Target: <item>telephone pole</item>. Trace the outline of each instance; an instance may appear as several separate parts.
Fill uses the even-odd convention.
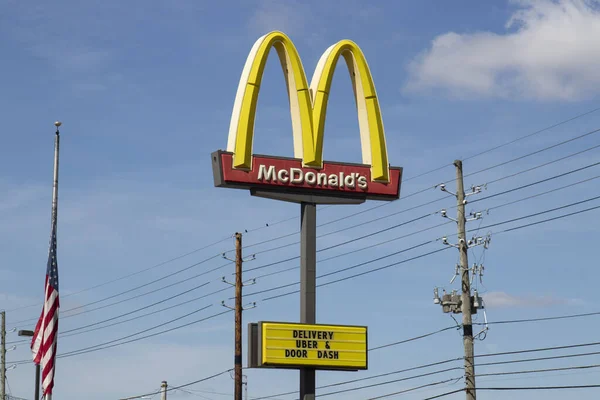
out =
[[[476,400],[474,361],[473,331],[472,327],[471,306],[471,294],[469,270],[468,257],[468,249],[466,235],[465,195],[463,178],[462,161],[458,160],[453,162],[456,167],[457,191],[457,218],[460,261],[461,273],[461,284],[462,292],[461,296],[462,310],[463,340],[465,359],[465,378],[466,400]]]
[[[161,384],[161,400],[167,400],[167,390],[168,384],[167,386],[167,381],[162,381]]]
[[[235,379],[234,400],[243,400],[242,397],[242,285],[243,287],[242,278],[242,233],[235,233],[235,244],[236,257],[235,264],[236,268],[235,291],[235,354],[234,359],[235,363],[234,367]]]
[[[472,322],[472,314],[476,314],[478,309],[483,307],[483,303],[476,290],[471,296],[471,279],[468,261],[468,249],[482,244],[487,249],[491,238],[474,237],[467,240],[466,223],[470,221],[482,219],[482,212],[471,212],[469,219],[465,212],[467,197],[481,192],[481,186],[472,186],[470,193],[465,193],[463,177],[462,161],[455,159],[457,190],[455,194],[447,190],[445,184],[439,184],[441,190],[455,196],[457,200],[457,215],[456,220],[448,216],[445,209],[441,209],[441,216],[455,221],[457,225],[458,244],[449,243],[447,237],[442,238],[443,244],[458,248],[460,260],[456,268],[455,275],[449,283],[453,284],[455,277],[461,276],[461,292],[459,296],[454,289],[451,294],[444,293],[441,299],[438,294],[438,288],[434,288],[434,303],[441,305],[444,313],[462,313],[463,345],[464,349],[465,391],[467,400],[476,400],[476,392],[474,362],[474,340]],[[483,265],[473,265],[473,278],[478,274],[483,276]]]
[[[234,307],[227,306],[223,300],[222,305],[233,310],[235,315],[234,358],[234,400],[243,400],[242,396],[243,390],[242,367],[242,311],[245,309],[242,304],[242,287],[250,283],[242,281],[242,266],[244,260],[242,254],[242,234],[237,232],[235,234],[235,283],[228,282],[225,277],[222,278],[223,282],[227,283],[235,287],[235,303]],[[250,284],[255,283],[255,279],[252,279]],[[254,302],[249,309],[256,305]],[[252,255],[253,260],[256,255]],[[222,257],[226,258],[224,253]]]
[[[5,310],[0,313],[1,318],[0,335],[0,341],[1,339],[0,348],[0,400],[5,400],[6,398],[5,384],[6,378],[6,335],[5,314]]]

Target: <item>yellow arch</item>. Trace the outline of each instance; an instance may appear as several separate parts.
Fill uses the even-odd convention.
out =
[[[318,168],[322,166],[323,138],[328,99],[333,76],[339,57],[344,56],[352,81],[357,108],[361,138],[363,164],[371,165],[372,180],[389,182],[389,169],[384,129],[379,105],[371,73],[363,53],[353,41],[343,40],[328,48],[319,61],[309,89],[303,66],[297,50],[287,35],[276,31],[263,36],[257,40],[252,48],[245,64],[239,84],[231,120],[227,150],[234,153],[233,162],[235,168],[251,168],[252,149],[254,129],[254,119],[260,86],[267,58],[272,46],[276,49],[285,77],[290,106],[294,141],[294,156],[303,160],[304,165]]]

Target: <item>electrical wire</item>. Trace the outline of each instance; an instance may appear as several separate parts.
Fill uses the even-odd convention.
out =
[[[474,323],[474,325],[481,325],[488,324],[486,325],[499,324],[510,324],[517,323],[536,322],[554,320],[577,318],[583,317],[600,315],[600,312],[591,312],[589,313],[584,313],[567,315],[550,317],[535,318],[497,321],[496,322],[490,321],[486,323]]]
[[[227,370],[223,371],[210,376],[193,381],[182,385],[167,387],[165,390],[166,392],[175,390],[190,386],[199,383],[207,381],[215,378],[230,372],[232,369]],[[156,395],[161,393],[160,390],[155,392],[123,398],[118,400],[130,400],[137,399],[143,397]]]
[[[550,161],[509,175],[504,176],[486,183],[488,185],[526,173],[564,160],[584,153],[595,149],[600,148],[600,145],[597,145]],[[446,196],[405,209],[366,221],[360,224],[351,226],[343,229],[346,230],[358,227],[384,219],[432,204],[436,203],[447,198]],[[281,235],[275,238],[265,240],[245,246],[247,248],[248,248],[278,240],[299,234],[301,231],[296,231],[283,235]],[[323,223],[317,225],[317,228],[342,221],[368,211],[369,210],[364,210],[357,213],[342,217]],[[295,242],[289,245],[298,244]]]
[[[356,274],[345,277],[335,280],[315,285],[318,287],[326,286],[344,281],[375,272],[379,271],[421,258],[450,249],[449,247],[446,247],[416,256],[397,262]],[[286,293],[273,296],[262,299],[263,302],[272,300],[300,292],[296,290],[291,292],[286,292]]]
[[[430,241],[418,245],[411,248],[406,249],[372,260],[365,262],[349,267],[345,268],[341,270],[332,272],[319,276],[319,278],[332,275],[359,267],[367,264],[373,262],[416,248],[432,242],[434,241]],[[248,295],[252,295],[266,292],[282,288],[291,286],[297,284],[297,282],[295,283],[281,286],[261,291],[248,294]],[[575,203],[573,204],[578,204],[598,198],[600,198],[600,196],[590,199]],[[348,279],[362,275],[360,274],[349,277],[343,278],[342,280]],[[335,283],[341,281],[339,280],[326,283],[327,284]],[[557,209],[561,209],[572,205],[568,205],[557,208]],[[555,209],[543,211],[542,213],[548,212],[556,210]],[[525,218],[531,216],[526,216],[524,217],[520,217],[516,220]],[[82,329],[90,325],[78,328],[77,328],[78,329]],[[511,222],[516,219],[505,221],[506,222]],[[380,268],[386,268],[390,266],[388,265]],[[367,273],[373,272],[375,271],[367,271]],[[536,213],[534,215],[538,215],[541,213]],[[409,261],[410,260],[406,260],[402,262]],[[106,322],[107,321],[103,321],[99,323]],[[397,265],[395,263],[391,265]],[[592,313],[591,315],[596,315]],[[430,334],[427,334],[428,337]],[[268,299],[264,299],[265,301]]]
[[[478,387],[477,390],[480,391],[486,390],[493,391],[508,391],[531,390],[553,390],[576,389],[600,388],[600,384],[592,384],[588,385],[578,385],[556,386],[543,386],[521,387]]]
[[[600,129],[596,129],[585,133],[558,143],[512,159],[465,175],[465,177],[470,176],[509,164],[513,162],[518,161],[531,156],[557,147],[583,138],[596,133],[600,132]],[[348,215],[337,220],[342,220],[383,207],[395,202],[387,202],[356,213]],[[425,192],[431,189],[431,187],[427,187],[427,188],[414,192],[402,197],[400,200],[412,197]],[[445,184],[453,182],[457,179],[452,179],[444,182]]]
[[[463,360],[465,357],[456,357],[448,359],[403,369],[355,379],[344,381],[316,387],[319,389],[346,385],[397,374],[432,367]],[[508,355],[523,354],[535,352],[552,351],[594,346],[599,346],[600,342],[587,343],[541,348],[537,348],[503,352],[474,355],[474,358],[489,357],[495,357]],[[529,362],[544,361],[556,359],[561,359],[578,357],[596,355],[600,354],[600,352],[590,352],[586,353],[581,353],[533,358],[491,362],[485,363],[475,363],[476,367],[500,365]],[[260,397],[257,399],[266,399],[275,397],[288,395],[297,393],[295,390],[289,392],[281,393],[270,396]],[[430,335],[422,335],[414,338],[396,342],[390,345],[405,343],[420,338],[426,337]],[[572,316],[574,317],[581,317],[594,315],[598,314],[587,313],[589,314],[578,314]],[[434,333],[439,333],[451,328],[458,328],[454,326],[433,332]],[[380,348],[388,347],[389,345],[385,345],[367,350],[370,351]],[[502,322],[510,323],[513,321],[503,321]]]
[[[519,371],[511,371],[488,373],[481,373],[474,375],[477,377],[498,376],[511,375],[516,375],[536,373],[554,372],[561,371],[572,370],[591,369],[600,367],[600,364],[595,364],[591,365],[576,366],[566,367],[562,367],[542,369],[529,370]]]
[[[465,158],[463,158],[463,161],[469,160],[480,156],[504,147],[546,131],[550,130],[554,128],[573,121],[583,117],[600,110],[600,106],[584,113],[575,116],[566,120],[564,120],[549,126],[525,135],[504,143],[505,144],[498,145]],[[453,164],[449,163],[442,166],[433,169],[415,176],[404,179],[404,181],[409,181],[429,174],[435,172],[439,171]]]
[[[153,266],[143,269],[127,275],[86,288],[76,292],[63,295],[63,297],[72,296],[128,278],[153,269],[185,257],[213,246],[230,239],[231,235],[217,241],[184,254],[162,262]],[[469,159],[486,153],[516,142],[525,138],[555,127],[586,115],[597,110],[594,110],[577,116],[559,123],[506,143],[502,145],[494,147],[464,160]],[[597,130],[579,136],[537,151],[533,153],[519,157],[521,159],[527,156],[540,153],[541,152],[558,146],[578,139],[597,132]],[[468,176],[503,165],[517,160],[510,160],[510,161],[475,172],[465,176]],[[39,306],[43,303],[38,303],[7,310],[8,311],[14,311],[36,306]],[[362,210],[354,216],[374,209],[389,203],[385,203],[381,205],[367,210]],[[298,217],[294,217],[270,224],[273,225],[293,219]],[[405,198],[413,196],[424,191],[425,190],[403,197]],[[421,175],[440,170],[435,169]],[[407,181],[416,177],[404,179]],[[344,217],[344,219],[349,217]]]
[[[112,324],[95,328],[81,332],[76,332],[86,328],[94,326],[120,318],[150,308],[186,294],[203,287],[209,284],[209,281],[202,284],[164,299],[151,304],[116,316],[92,323],[64,331],[59,332],[59,337],[66,337],[97,330],[135,320],[146,316],[153,315],[166,310],[204,298],[217,292],[206,294],[178,304],[148,313],[129,319]],[[14,341],[8,342],[6,343],[9,344],[30,343],[28,339]]]
[[[318,279],[336,274],[357,268],[378,261],[412,250],[434,242],[434,240],[430,240],[408,248],[385,255],[380,257],[356,264],[355,265],[331,272],[323,274],[317,276],[316,279]],[[269,288],[262,290],[249,293],[245,295],[245,297],[252,296],[277,290],[296,285],[300,283],[299,281],[293,283],[281,285]]]
[[[458,367],[454,367],[421,374],[382,382],[350,388],[321,394],[314,397],[324,397],[332,395],[350,392],[354,392],[360,390],[369,389],[374,387],[378,387],[388,385],[394,383],[404,382],[405,381],[415,379],[447,372],[458,370],[462,370],[464,367],[460,366]],[[389,397],[389,395],[380,397]]]
[[[176,282],[136,295],[105,305],[93,308],[87,309],[78,313],[70,315],[61,315],[61,319],[74,317],[83,314],[114,306],[129,301],[152,294],[165,289],[188,282],[189,280],[197,278],[218,270],[231,264],[227,263]],[[130,293],[136,290],[164,280],[164,279],[178,274],[216,258],[216,256],[214,256],[188,266],[173,273],[159,278],[147,283],[95,301],[61,311],[61,313],[65,313],[87,307],[126,294]],[[35,318],[31,318],[13,322],[11,323],[15,325],[24,323],[37,321],[39,317]]]
[[[568,175],[587,169],[600,164],[600,162],[598,162],[573,170],[525,185],[521,186],[489,196],[473,200],[469,203],[473,203],[491,198],[511,192],[520,190]],[[447,197],[443,197],[424,204],[378,218],[379,219],[389,218],[392,215],[398,214],[430,204],[440,201]],[[267,249],[254,254],[260,254],[282,249],[290,246],[300,244],[299,240],[291,243],[286,244]],[[289,258],[254,268],[256,269],[260,269],[299,258],[299,256],[295,257]],[[371,222],[367,221],[339,230],[341,231],[351,229],[355,227],[361,227]],[[272,239],[258,243],[261,244],[278,239]],[[335,246],[337,247],[349,243],[345,242]],[[285,235],[281,237],[294,235],[297,233]],[[377,231],[372,234],[380,233],[383,231]],[[432,213],[422,217],[423,218],[435,213]],[[515,177],[518,173],[516,174],[511,175]],[[325,248],[319,251],[327,250]],[[342,219],[348,218],[347,216]],[[455,206],[450,208],[455,208]]]
[[[425,398],[424,400],[431,400],[443,397],[457,393],[465,391],[464,387],[460,389],[455,390],[448,392],[447,392],[430,397]]]
[[[451,221],[434,225],[429,227],[391,238],[387,240],[375,243],[361,248],[346,252],[343,254],[344,256],[365,250],[385,244],[418,234],[451,223]],[[266,264],[246,270],[246,272],[249,272],[277,265],[300,258],[296,256],[294,257],[285,259]],[[350,243],[349,240],[345,242],[342,242],[328,248],[320,249],[316,251],[319,252],[333,249]],[[327,258],[317,261],[321,262],[341,257],[338,255]],[[273,275],[273,273],[265,275],[259,275],[258,277]],[[372,236],[382,232],[373,232]],[[292,269],[299,268],[298,266]],[[356,241],[353,238],[352,241]],[[403,223],[404,226],[406,223]]]
[[[461,377],[457,377],[459,378],[454,378],[436,382],[422,385],[415,387],[396,392],[374,397],[369,398],[368,400],[373,400],[380,399],[397,395],[429,387],[435,386],[446,383],[458,381],[459,380],[463,378]]]
[[[125,336],[106,342],[80,349],[58,354],[57,358],[69,357],[106,349],[137,341],[183,328],[218,316],[230,311],[230,310],[203,318],[181,325],[158,332],[148,335],[118,343],[116,342],[151,331],[157,328],[168,324],[202,311],[212,306],[212,304],[171,320],[134,333],[129,335]],[[18,365],[31,362],[31,360],[21,360],[13,362]]]
[[[490,195],[472,200],[470,202],[471,204],[477,202],[482,201],[516,191],[520,190],[543,183],[578,172],[596,166],[600,165],[600,162],[597,162],[557,175],[541,180],[531,183],[507,190]]]
[[[600,128],[596,129],[558,143],[541,149],[512,159],[489,167],[484,168],[475,172],[469,173],[464,175],[464,177],[469,177],[476,174],[494,169],[498,167],[506,165],[523,159],[540,153],[563,145],[583,138],[600,132]]]
[[[64,298],[76,295],[123,280],[140,274],[178,260],[206,249],[221,243],[232,238],[229,236],[186,253],[156,264],[152,266],[105,282],[74,292],[61,295],[62,298]],[[43,306],[42,302],[37,303],[6,310],[8,312],[20,310],[36,306]],[[220,254],[211,258],[211,259],[220,256]]]
[[[87,350],[92,349],[97,347],[101,347],[119,341],[145,333],[155,329],[172,323],[210,308],[213,305],[211,304],[195,310],[157,325],[151,327],[120,338],[98,344],[73,351],[67,352],[60,354],[64,357],[73,354],[83,352]]]
[[[586,179],[567,185],[563,186],[550,190],[523,198],[505,203],[495,206],[491,207],[487,209],[488,212],[496,209],[501,208],[518,203],[524,201],[539,197],[544,195],[560,191],[568,188],[600,178],[600,175],[598,175],[593,177]]]
[[[572,215],[576,213],[571,213],[573,214],[569,214]],[[326,284],[332,283],[333,282],[330,282]],[[595,208],[591,208],[593,209],[597,208],[596,206]],[[348,277],[345,279],[349,278],[351,277]],[[529,226],[531,225],[526,225]],[[561,208],[563,208],[562,206]],[[584,211],[586,211],[585,209]],[[537,213],[536,215],[538,215]]]
[[[328,285],[351,279],[398,265],[419,258],[434,254],[450,247],[446,247],[441,249],[420,255],[400,262],[389,264],[385,266],[363,272],[336,280],[316,285],[319,287]],[[600,196],[599,196],[548,210],[504,221],[486,226],[480,229],[484,229],[532,217],[566,208],[599,198]],[[496,235],[502,233],[521,229],[535,225],[552,221],[562,218],[579,214],[600,208],[600,206],[596,206],[590,208],[540,221],[535,222],[516,227],[511,228],[495,233]],[[299,292],[298,290],[262,299],[262,301],[266,301],[287,296]],[[299,284],[299,281],[298,281],[293,284]]]
[[[531,199],[562,190],[583,183],[588,182],[595,179],[600,178],[600,175],[583,180],[567,185],[547,191],[533,195],[500,205],[491,207],[487,209],[487,212],[513,204]],[[294,267],[288,268],[265,274],[256,276],[256,279],[268,276],[276,275],[282,273],[293,270],[298,269],[299,265]],[[376,246],[390,242],[388,241],[382,242],[362,248],[353,250],[342,255],[344,256]],[[339,259],[338,255],[330,257],[317,261],[322,262],[334,259]],[[441,226],[446,224],[441,224],[416,232],[419,233]],[[407,235],[399,237],[404,239]],[[478,230],[482,228],[480,223]],[[391,240],[398,240],[399,238],[394,238]],[[266,266],[274,265],[273,263]],[[285,261],[287,260],[282,260],[281,263]],[[481,222],[484,222],[482,218]],[[456,206],[450,207],[455,208]]]

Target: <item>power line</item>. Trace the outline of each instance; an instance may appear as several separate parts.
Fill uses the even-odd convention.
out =
[[[438,374],[463,369],[460,367],[447,368],[447,369],[430,372],[412,376],[397,379],[383,382],[360,386],[326,393],[317,395],[316,397],[324,397],[336,394],[351,392],[387,385],[393,383],[403,382],[409,380],[415,379]],[[378,398],[388,397],[391,395],[386,395]],[[394,393],[395,395],[400,393]]]
[[[388,385],[394,383],[403,382],[409,380],[416,379],[462,369],[463,368],[457,366],[416,375],[365,385],[357,386],[351,388],[320,394],[315,397],[324,397],[332,395],[350,392]],[[562,367],[542,369],[497,372],[476,374],[476,377],[500,376],[511,375],[516,375],[553,372],[571,370],[577,370],[597,368],[600,367],[600,364],[594,364],[592,365]],[[376,398],[381,398],[388,397],[399,394],[401,392],[396,392],[384,395]]]
[[[541,149],[533,152],[528,153],[522,156],[517,157],[507,161],[482,169],[472,173],[466,174],[465,177],[467,177],[483,172],[523,159],[557,147],[583,138],[591,135],[600,132],[600,128],[585,133],[558,143]]]
[[[526,135],[522,136],[510,141],[500,145],[498,145],[483,151],[462,159],[464,161],[475,158],[488,153],[530,137],[549,130],[559,126],[583,117],[600,110],[600,107],[596,108],[563,121],[559,122]],[[452,163],[448,163],[443,166],[438,167],[421,174],[408,178],[404,179],[404,181],[407,181],[421,177],[440,170],[453,165]]]
[[[223,371],[210,376],[193,381],[182,385],[176,386],[170,386],[164,391],[170,391],[179,389],[199,383],[207,381],[215,378],[230,372],[232,369],[227,370]],[[130,400],[137,399],[143,397],[156,395],[162,392],[159,390],[154,392],[150,393],[143,394],[120,399],[118,400]]]
[[[203,287],[209,284],[209,281],[193,288],[156,302],[116,316],[92,323],[67,330],[59,332],[59,337],[67,337],[79,334],[93,331],[117,325],[134,320],[142,318],[146,316],[153,315],[163,311],[207,297],[210,295],[223,291],[223,289],[191,299],[181,303],[157,310],[138,316],[111,324],[79,332],[78,331],[123,317],[157,305],[181,296]],[[27,339],[26,339],[9,342],[6,344],[25,343],[31,342]]]
[[[113,283],[132,277],[159,267],[175,261],[208,248],[214,246],[231,238],[229,235],[228,237],[214,242],[181,255],[162,262],[147,268],[131,273],[127,275],[104,282],[72,293],[68,293],[60,296],[63,298],[72,296],[76,295]],[[5,311],[15,311],[36,306],[42,306],[44,303],[36,303],[11,309]],[[213,256],[211,259],[220,256],[220,255]]]
[[[584,153],[598,148],[600,147],[600,144],[595,146],[591,147],[585,149],[554,160],[525,169],[512,174],[507,175],[487,182],[487,184],[491,184],[520,175],[524,173],[530,172],[544,167],[564,160]]]
[[[556,386],[544,386],[522,387],[478,387],[477,390],[480,391],[484,390],[495,391],[508,391],[531,390],[553,390],[576,389],[600,388],[600,384],[592,384],[588,385],[578,385]]]
[[[127,275],[86,288],[76,292],[67,294],[62,297],[72,296],[110,284],[145,272],[180,259],[203,250],[230,239],[230,236],[193,250],[189,252]],[[599,109],[595,109],[588,112],[558,123],[533,133],[516,139],[499,146],[494,147],[467,158],[464,160],[472,158],[511,144],[528,137],[582,117],[598,110]],[[530,155],[537,154],[541,152],[558,146],[578,139],[597,132],[596,130],[559,143],[520,157],[518,159],[524,158]],[[467,175],[468,176],[503,165],[518,160],[514,159]],[[36,303],[11,309],[6,311],[14,311],[41,305],[41,303]],[[390,203],[385,203],[351,215],[358,215],[363,213],[381,207]],[[270,224],[273,225],[298,218],[292,217]],[[425,191],[429,189],[426,189],[403,197],[407,198]],[[420,176],[440,170],[442,168],[438,168],[422,174]],[[350,217],[347,216],[335,221],[328,222],[331,223]],[[417,177],[406,178],[405,181],[411,180]],[[270,226],[267,223],[265,227]],[[263,229],[257,228],[253,230]]]
[[[520,186],[512,189],[471,201],[470,203],[488,199],[508,193],[520,190],[552,180],[560,178],[564,176],[584,170],[600,164],[600,162],[598,162],[554,176],[525,185]],[[380,217],[377,220],[388,218],[393,215],[395,215],[427,205],[432,204],[445,199],[444,197],[407,209]],[[282,249],[299,243],[298,241],[267,249],[254,254],[260,254]],[[344,228],[338,231],[331,232],[318,237],[326,236],[335,233],[357,227],[361,227],[375,221],[375,220],[371,221],[367,221]],[[274,263],[270,263],[247,271],[251,271],[255,269],[259,269],[300,258],[298,257],[292,257]],[[283,237],[291,236],[298,234],[296,232],[273,239],[263,241],[256,244],[262,244],[277,240]],[[567,158],[563,156],[561,159],[543,164],[546,165]],[[335,246],[337,247],[348,243],[350,242],[343,242]],[[424,218],[435,213],[431,213],[419,218]],[[371,236],[378,233],[383,231],[375,231]],[[520,173],[509,175],[512,177],[517,175]],[[340,219],[340,220],[349,218],[349,216]],[[318,251],[329,250],[327,249],[322,249]],[[505,178],[501,178],[496,180],[497,181]],[[357,239],[352,239],[355,241],[361,238]],[[412,222],[411,220],[406,223]],[[538,166],[533,168],[538,168]]]
[[[332,281],[317,285],[319,287],[328,285],[355,278],[364,275],[388,268],[419,258],[425,257],[450,248],[449,246],[441,249],[427,253],[405,260],[395,263],[390,264],[374,269]],[[600,198],[600,196],[552,209],[520,217],[486,226],[480,229],[484,229],[524,219],[565,208],[585,202]],[[574,215],[579,214],[600,208],[600,206],[596,206],[590,208],[548,219],[511,228],[500,232],[496,232],[495,234],[512,231],[535,225],[552,221]],[[265,298],[263,301],[273,300],[273,299],[287,296],[299,292],[296,290],[291,292],[287,292],[283,294]],[[299,282],[295,282],[294,284],[299,284]]]
[[[596,162],[564,173],[557,175],[541,180],[531,183],[507,190],[473,200],[474,201],[470,201],[471,204],[480,201],[486,200],[495,197],[499,196],[533,186],[546,182],[584,170],[595,166],[600,165],[600,162]]]
[[[487,211],[492,211],[490,210],[501,208],[518,203],[524,201],[539,197],[544,195],[556,192],[562,190],[584,183],[600,178],[600,174],[596,176],[567,185],[563,186],[550,190],[523,198],[505,203],[500,205],[488,208]]]
[[[366,271],[362,273],[347,277],[342,278],[334,281],[327,282],[316,286],[323,286],[349,279],[369,273],[393,266],[419,258],[447,249],[448,248],[443,248],[439,250],[424,254],[405,260],[401,261],[397,263],[390,264],[373,270]],[[296,291],[293,292],[275,296],[268,298],[262,300],[265,301],[275,298],[281,297],[293,293],[298,292]],[[355,268],[355,266],[349,267],[342,270],[326,274],[326,275],[330,275],[344,271],[350,269]],[[104,343],[99,345],[94,346],[92,347],[102,346],[109,343]],[[587,315],[596,315],[596,313],[588,313]],[[427,334],[422,337],[430,336],[430,334]],[[141,333],[139,332],[133,336]],[[443,330],[449,329],[448,327]],[[519,218],[525,218],[524,216]],[[125,338],[121,338],[120,341]],[[173,322],[172,320],[168,323]],[[150,329],[155,329],[155,327]],[[565,206],[560,207],[564,208]],[[534,214],[538,215],[539,213]],[[386,345],[386,347],[388,346],[390,345]],[[599,207],[594,207],[597,208]],[[512,221],[514,220],[509,220]],[[515,229],[517,228],[512,228]],[[177,318],[180,319],[182,318]]]
[[[172,319],[157,325],[151,327],[120,338],[98,344],[73,351],[67,352],[60,354],[64,357],[73,354],[82,352],[86,352],[86,350],[104,346],[113,343],[132,337],[148,332],[155,329],[185,318],[192,315],[196,314],[209,308],[213,305],[210,304],[178,317]]]
[[[463,388],[462,388],[448,392],[443,393],[432,397],[428,397],[425,399],[423,400],[431,400],[447,396],[453,394],[457,393],[462,392],[466,389]]]
[[[600,178],[600,175],[594,177],[570,184],[544,192],[522,198],[511,202],[488,208],[488,212],[492,210],[504,207],[508,205],[520,202],[558,191],[583,183],[590,181],[594,179]],[[345,256],[360,251],[387,243],[391,241],[413,235],[413,233],[405,235],[372,245],[366,247],[353,250],[342,255]],[[265,274],[256,276],[256,279],[281,273],[297,269],[299,267],[297,266]],[[286,259],[256,268],[258,269],[289,261],[289,259]],[[415,232],[418,233],[444,225],[451,222],[447,222],[442,224],[437,225]],[[334,256],[319,260],[319,263],[333,259],[337,259],[341,256]],[[482,227],[478,228],[482,230]]]
[[[589,369],[596,368],[600,367],[600,364],[596,364],[592,365],[575,366],[567,367],[561,367],[544,369],[540,369],[519,371],[510,371],[489,373],[477,374],[478,377],[495,376],[512,375],[516,375],[536,373],[555,372],[559,371],[574,370]]]
[[[487,185],[520,175],[564,160],[584,153],[596,149],[600,147],[600,144],[592,147],[576,152],[524,170],[519,171],[515,173],[501,177],[486,183]],[[446,196],[405,209],[376,218],[357,225],[353,225],[343,230],[346,230],[361,226],[384,219],[428,205],[447,199],[447,197]],[[275,238],[261,241],[245,247],[251,247],[271,242],[299,234],[299,230],[291,233],[279,236]],[[370,210],[365,210],[346,216],[339,218],[317,225],[319,227],[342,221]],[[295,242],[291,244],[298,244]]]
[[[371,348],[368,350],[371,351],[379,350],[381,349],[398,345],[410,342],[420,339],[424,338],[453,329],[457,329],[460,327],[456,326],[451,326],[442,329],[425,334],[411,338],[400,341],[390,343]]]
[[[74,314],[61,316],[61,318],[69,318],[106,308],[155,293],[180,284],[185,283],[193,279],[200,277],[228,266],[231,263],[228,263],[203,272],[170,284],[133,296],[105,305],[93,308],[87,309],[81,312]],[[62,311],[62,313],[65,313],[83,308],[120,296],[161,281],[167,278],[178,274],[216,258],[216,256],[213,256],[174,272],[174,273],[164,276],[147,283],[98,300]],[[13,322],[14,325],[37,321],[37,317]]]
[[[421,258],[450,249],[449,247],[445,247],[437,250],[432,251],[407,259],[380,267],[360,273],[335,280],[316,285],[316,287],[320,287],[329,285],[337,283],[375,272],[395,266]],[[265,298],[261,301],[267,301],[272,300],[290,295],[299,292],[299,290],[293,291],[282,294]]]
[[[588,136],[600,132],[600,129],[596,129],[585,133],[550,146],[537,150],[507,161],[470,173],[464,177],[470,176],[502,166],[531,156],[571,142]],[[350,214],[339,219],[340,220],[349,218],[359,214],[374,210],[393,203],[395,202],[388,202],[381,204],[359,212],[354,214]],[[423,189],[402,197],[400,200],[408,198],[422,193],[432,188],[430,187]],[[454,181],[456,179],[451,179],[444,182],[446,184]]]
[[[380,399],[397,395],[429,387],[435,386],[446,383],[453,382],[460,380],[463,377],[459,377],[457,378],[449,379],[432,383],[426,384],[396,392],[387,394],[385,395],[374,397],[369,398],[368,400],[373,400]],[[461,389],[461,391],[463,390],[465,389]]]
[[[81,349],[76,350],[65,353],[58,354],[56,358],[61,358],[70,357],[107,349],[126,344],[139,341],[148,338],[160,335],[189,326],[215,318],[226,313],[231,312],[231,310],[226,310],[222,312],[215,314],[181,325],[137,338],[118,343],[112,343],[121,340],[158,328],[157,327],[165,325],[166,323],[161,324],[127,336],[116,339],[111,341]],[[16,364],[23,364],[31,362],[31,360],[20,360],[12,363]],[[183,317],[190,315],[191,314],[187,314]],[[211,307],[209,306],[205,308]]]
[[[600,312],[591,312],[589,313],[585,313],[566,315],[550,317],[535,318],[497,321],[496,322],[490,321],[486,323],[472,323],[475,325],[482,325],[486,324],[490,325],[495,324],[510,324],[515,323],[536,322],[554,320],[567,319],[583,317],[600,315]]]
[[[379,374],[330,384],[317,387],[319,389],[346,385],[359,382],[426,368],[463,360],[463,356],[444,360]],[[473,357],[491,357],[549,351],[570,349],[600,345],[600,342],[588,343],[541,348],[526,349],[506,352],[491,353],[476,355]],[[596,355],[600,354],[600,352],[589,352],[587,353],[581,353],[533,358],[491,362],[485,363],[477,363],[476,366],[488,366],[528,362],[542,361]],[[371,351],[393,345],[405,343],[450,329],[460,328],[460,326],[454,326],[432,332],[431,334],[422,335],[409,339],[369,349]],[[297,393],[295,391],[292,391],[268,396],[260,397],[256,399],[267,399],[279,396],[283,396]],[[600,315],[600,313],[589,313],[585,314],[577,314],[566,316],[560,316],[554,319],[566,317],[583,317],[595,315]],[[516,321],[498,321],[504,323],[512,323]],[[396,380],[388,382],[396,382]]]
[[[431,243],[435,240],[430,240],[408,248],[373,259],[362,262],[349,267],[344,268],[340,270],[337,270],[317,276],[317,280],[318,279],[350,270],[384,259],[418,248]],[[281,285],[250,293],[246,294],[245,297],[251,296],[255,295],[269,292],[281,289],[299,284],[299,281],[293,283]]]

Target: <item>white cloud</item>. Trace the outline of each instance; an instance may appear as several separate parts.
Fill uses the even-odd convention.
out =
[[[600,91],[600,9],[597,0],[523,0],[514,2],[521,7],[514,12],[505,27],[506,33],[482,32],[459,34],[452,31],[438,36],[432,42],[431,47],[418,56],[409,66],[410,78],[405,88],[409,91],[445,90],[451,95],[457,97],[482,96],[544,100],[576,100],[588,97]]]
[[[566,305],[579,304],[581,300],[561,298],[554,296],[517,296],[502,292],[490,292],[482,296],[484,300],[486,308],[528,307],[526,308],[538,307],[548,307],[558,305]]]

